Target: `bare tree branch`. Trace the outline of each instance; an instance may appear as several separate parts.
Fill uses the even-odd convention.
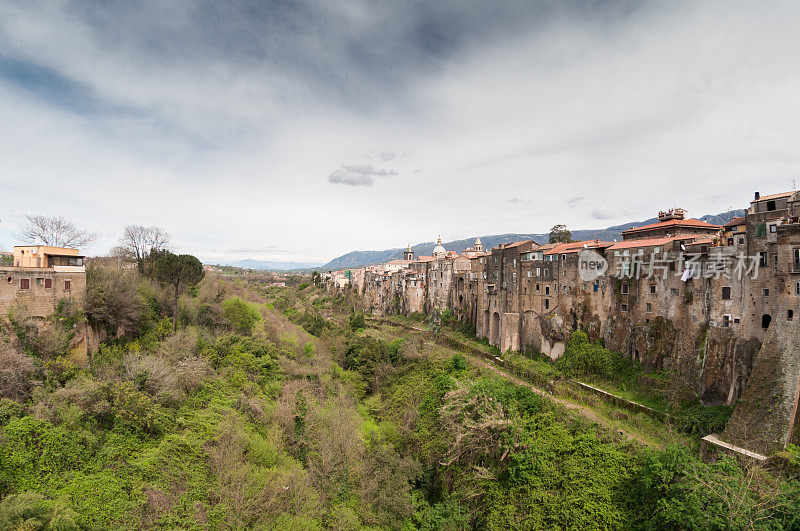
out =
[[[170,239],[169,235],[163,228],[152,226],[130,225],[125,227],[123,234],[115,251],[116,255],[121,255],[135,259],[141,272],[145,271],[145,263],[151,255],[157,255],[166,249]]]
[[[20,228],[21,238],[31,243],[57,247],[64,247],[79,248],[94,242],[98,239],[98,235],[83,228],[61,216],[27,215],[27,223]]]

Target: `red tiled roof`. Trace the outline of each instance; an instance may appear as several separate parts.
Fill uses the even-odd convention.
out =
[[[532,240],[523,240],[521,241],[517,241],[506,245],[502,248],[512,248],[530,242],[532,242]]]
[[[751,203],[760,202],[760,201],[777,199],[792,196],[796,191],[791,191],[789,192],[785,192],[767,195],[759,197],[760,198],[751,202]]]
[[[622,232],[623,235],[633,233],[663,228],[678,227],[706,228],[710,230],[713,229],[719,230],[721,227],[717,225],[713,225],[696,219],[686,219],[682,220],[672,220],[661,222],[651,224],[626,230]]]
[[[604,242],[597,240],[590,240],[588,241],[582,241],[556,244],[554,247],[544,253],[544,255],[561,254],[566,254],[578,252],[586,248],[602,248],[612,246],[613,242]]]
[[[673,241],[693,239],[693,237],[679,237],[671,236],[673,237],[651,238],[618,242],[607,248],[609,251],[622,249],[642,247],[659,246]]]
[[[747,219],[743,216],[740,217],[737,217],[733,218],[727,223],[723,226],[727,228],[742,225],[744,225]]]

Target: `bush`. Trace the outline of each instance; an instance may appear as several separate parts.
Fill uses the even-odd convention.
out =
[[[27,416],[11,420],[3,429],[0,438],[0,497],[28,490],[48,494],[67,481],[67,472],[82,467],[91,455],[91,450],[77,432],[62,426],[56,427],[46,421]]]
[[[145,314],[145,305],[139,292],[139,282],[138,273],[134,271],[105,267],[92,263],[86,269],[86,288],[84,304],[84,312],[89,323],[98,328],[102,328],[111,336],[115,336],[118,330],[131,331],[139,327]]]
[[[24,414],[24,408],[16,402],[7,398],[0,398],[0,428],[15,418],[22,417]]]
[[[564,354],[556,362],[556,367],[568,377],[579,376],[597,377],[603,379],[610,379],[631,373],[635,370],[631,363],[619,354],[611,351],[594,342],[590,341],[587,335],[581,331],[577,331],[572,334]]]
[[[222,316],[229,322],[233,329],[242,334],[251,334],[256,324],[261,321],[261,316],[259,311],[257,305],[245,301],[238,297],[233,297],[223,301],[223,309]]]
[[[17,349],[14,345],[0,341],[0,397],[6,398],[20,402],[24,402],[30,395],[33,383],[32,378],[34,370],[34,366],[30,357],[26,354]]]
[[[359,312],[354,312],[349,319],[349,325],[351,330],[355,332],[361,329],[365,328],[366,324],[365,319],[363,314]]]
[[[448,362],[447,372],[458,372],[466,370],[468,367],[468,363],[465,357],[460,353],[454,353]]]
[[[20,494],[8,496],[0,502],[0,529],[7,530],[63,530],[74,529],[78,527],[74,513],[64,508],[55,509],[38,493],[26,491]]]

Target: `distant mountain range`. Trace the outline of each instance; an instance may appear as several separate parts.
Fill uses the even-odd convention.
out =
[[[318,268],[323,271],[362,267],[385,262],[396,259],[402,259],[404,248],[395,248],[378,251],[353,251],[338,257]],[[631,222],[602,229],[572,230],[572,237],[576,240],[588,240],[599,239],[605,241],[622,240],[621,232],[630,228],[642,226],[657,222],[658,218],[651,218],[643,221]],[[496,235],[480,235],[484,249],[488,250],[496,247],[500,244],[529,239],[541,244],[546,243],[550,237],[548,233],[532,234],[524,234],[511,233]],[[723,225],[735,217],[744,216],[744,210],[738,209],[714,215],[706,215],[698,219],[711,224]],[[461,251],[473,245],[475,237],[442,243],[447,250]],[[436,242],[426,242],[411,246],[416,256],[431,255]]]
[[[233,262],[222,262],[212,265],[225,265],[245,269],[276,271],[291,271],[318,268],[322,270],[322,264],[318,263],[295,262],[263,261],[248,259],[244,259]]]

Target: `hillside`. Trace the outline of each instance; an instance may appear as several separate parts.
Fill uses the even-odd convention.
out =
[[[401,258],[404,248],[394,248],[378,251],[353,251],[333,259],[320,268],[325,271],[366,266]],[[599,239],[608,241],[621,240],[621,232],[629,228],[643,226],[658,221],[656,217],[640,221],[636,221],[601,229],[581,229],[572,231],[573,238],[577,240]],[[496,247],[500,244],[529,239],[545,244],[548,240],[548,233],[509,233],[496,235],[480,235],[485,250]],[[714,224],[723,224],[735,217],[744,215],[744,211],[740,209],[717,214],[703,216],[698,219]],[[475,236],[467,238],[442,243],[446,249],[460,251],[473,245]],[[430,255],[436,242],[424,242],[412,246],[416,256]]]

